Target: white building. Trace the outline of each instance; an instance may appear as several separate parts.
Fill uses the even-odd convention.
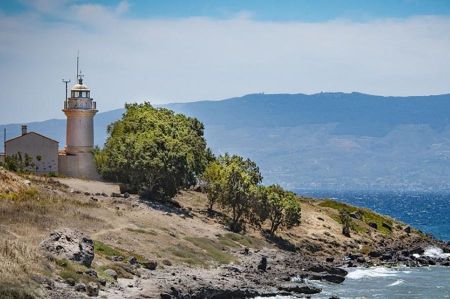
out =
[[[53,173],[58,174],[58,142],[35,132],[27,132],[27,125],[22,125],[22,135],[6,141],[5,144],[5,156],[20,157],[24,160],[26,155],[30,158],[33,165],[27,170],[42,174]]]

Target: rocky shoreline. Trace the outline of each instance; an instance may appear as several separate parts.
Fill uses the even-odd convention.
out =
[[[408,242],[402,241],[380,242],[378,249],[369,252],[365,255],[361,254],[349,254],[341,258],[327,257],[323,260],[318,260],[315,256],[302,253],[271,249],[254,250],[246,249],[235,253],[239,256],[239,263],[231,265],[223,265],[214,269],[195,268],[183,266],[169,266],[159,267],[155,264],[150,269],[131,260],[127,261],[136,270],[134,279],[120,279],[115,283],[101,283],[98,291],[92,291],[93,286],[86,286],[75,285],[62,280],[46,285],[51,298],[80,298],[80,296],[98,296],[108,298],[159,298],[166,299],[209,298],[213,299],[267,297],[279,295],[308,296],[318,293],[322,290],[309,282],[315,280],[338,284],[344,282],[349,269],[356,267],[368,267],[377,266],[394,267],[398,266],[417,267],[433,265],[450,266],[450,258],[441,256],[430,256],[424,255],[429,247],[441,248],[443,252],[450,252],[450,244],[431,239],[426,240],[412,237]],[[42,243],[51,248],[56,248],[46,241]],[[90,243],[84,236],[83,242]],[[85,253],[77,255],[84,257]]]

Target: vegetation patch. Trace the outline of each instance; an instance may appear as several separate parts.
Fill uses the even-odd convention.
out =
[[[186,240],[187,240],[196,246],[202,249],[207,256],[220,264],[229,264],[235,260],[233,256],[225,251],[226,248],[218,242],[207,238],[201,237],[187,237]]]
[[[201,251],[193,249],[193,248],[179,244],[177,246],[173,247],[168,250],[170,252],[177,258],[182,262],[192,266],[206,266],[206,260],[205,256]]]
[[[239,246],[241,246],[253,248],[259,248],[263,247],[264,243],[263,241],[252,237],[236,233],[230,233],[232,232],[219,236],[219,242],[220,242],[225,245],[228,244],[233,244],[230,242],[233,242]],[[236,246],[228,246],[231,247],[238,247]]]
[[[5,299],[32,299],[36,298],[32,293],[27,290],[22,286],[18,287],[7,284],[0,282],[0,298]]]
[[[125,259],[132,257],[132,256],[136,258],[138,262],[142,262],[146,260],[144,257],[138,254],[125,250],[115,247],[109,245],[97,240],[94,240],[94,253],[102,256],[106,258],[111,258],[114,256],[121,256]]]
[[[158,233],[154,230],[151,229],[149,230],[144,229],[140,228],[127,228],[125,229],[131,232],[143,234],[146,234],[154,236],[158,235]]]
[[[343,203],[331,200],[325,200],[320,203],[319,206],[332,208],[339,211],[344,209],[350,213],[358,212],[362,217],[361,221],[368,225],[370,223],[377,223],[377,230],[386,235],[392,232],[386,227],[382,225],[385,223],[392,227],[393,221],[389,217],[383,216],[365,208],[360,208],[356,207]],[[364,228],[357,224],[358,221],[352,221],[352,229],[358,232],[365,232]],[[339,215],[330,215],[333,219],[340,223]]]

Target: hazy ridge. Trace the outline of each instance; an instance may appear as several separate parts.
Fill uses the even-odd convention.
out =
[[[178,112],[197,117],[205,124],[208,143],[216,153],[233,152],[252,158],[259,164],[267,182],[280,182],[288,188],[328,189],[450,189],[450,111],[450,94],[432,96],[390,97],[375,96],[358,93],[321,93],[313,95],[295,94],[253,94],[221,101],[205,101],[164,105]],[[36,131],[58,140],[63,148],[65,141],[65,119],[30,123],[29,130]],[[95,120],[95,144],[102,145],[105,139],[107,125],[121,117],[123,108],[98,114]],[[20,125],[6,125],[8,138],[19,135]],[[2,139],[4,126],[0,126]]]

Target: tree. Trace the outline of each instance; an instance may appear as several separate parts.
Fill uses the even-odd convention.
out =
[[[230,155],[226,154],[218,157],[217,161],[212,163],[207,169],[207,175],[205,179],[207,185],[206,189],[209,198],[216,200],[226,209],[231,212],[230,229],[235,232],[238,232],[244,228],[245,224],[245,217],[249,215],[255,197],[255,193],[257,186],[261,181],[262,177],[256,164],[252,161],[236,155]]]
[[[301,217],[301,209],[300,204],[295,194],[289,191],[284,190],[280,185],[272,185],[265,188],[265,192],[262,193],[260,208],[256,213],[258,212],[262,223],[267,219],[271,225],[269,231],[273,236],[280,226],[284,226],[288,228],[299,225]]]
[[[148,103],[142,104],[127,104],[122,119],[108,126],[108,137],[103,149],[94,149],[97,166],[100,173],[105,179],[120,182],[126,184],[132,192],[139,192],[144,198],[163,200],[171,198],[181,189],[194,185],[197,181],[198,176],[202,173],[211,157],[211,152],[207,151],[203,124],[196,119],[162,108],[154,108]]]
[[[210,215],[213,213],[213,209],[214,205],[218,202],[221,195],[222,189],[223,184],[224,186],[224,180],[223,169],[221,165],[218,161],[214,161],[209,163],[204,172],[201,179],[205,182],[205,190],[207,194],[208,204],[207,210]]]
[[[351,222],[351,218],[349,212],[345,209],[341,209],[339,212],[340,221],[341,221],[343,227],[342,230],[342,234],[347,237],[351,237],[350,232]]]

